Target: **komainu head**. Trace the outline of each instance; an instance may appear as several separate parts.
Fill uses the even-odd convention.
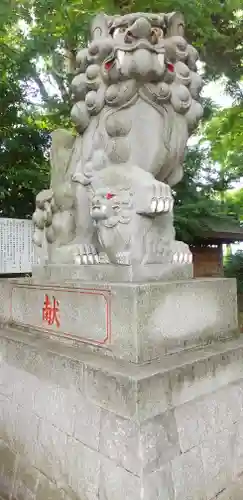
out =
[[[197,71],[198,54],[196,49],[186,42],[184,35],[185,28],[183,15],[178,13],[160,14],[135,13],[122,16],[114,16],[98,15],[94,20],[91,27],[91,40],[87,49],[83,49],[77,53],[77,61],[76,74],[72,83],[72,92],[76,102],[72,111],[72,118],[79,132],[83,133],[90,123],[90,117],[99,114],[105,105],[112,106],[124,105],[124,91],[127,83],[127,101],[136,99],[136,92],[143,99],[160,108],[171,106],[176,113],[185,115],[189,133],[196,126],[202,114],[202,108],[198,101],[202,84],[202,80]],[[118,87],[123,85],[121,102],[117,99]]]

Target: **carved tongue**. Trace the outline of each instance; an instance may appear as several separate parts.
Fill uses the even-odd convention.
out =
[[[114,63],[114,61],[110,60],[112,61],[106,61],[104,64],[105,68],[107,71],[110,70]]]
[[[113,54],[107,58],[104,62],[104,69],[105,67],[106,71],[108,71],[114,66],[115,62],[115,58]]]

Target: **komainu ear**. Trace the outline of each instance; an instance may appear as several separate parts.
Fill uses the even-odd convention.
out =
[[[101,14],[96,15],[91,24],[91,40],[93,40],[101,38],[105,38],[109,36],[109,26],[112,20],[112,17],[107,15],[103,13],[99,13]]]
[[[180,36],[184,37],[185,31],[185,22],[183,14],[182,14],[178,12],[173,12],[166,15],[166,19],[167,31],[166,35],[169,37],[172,36]]]

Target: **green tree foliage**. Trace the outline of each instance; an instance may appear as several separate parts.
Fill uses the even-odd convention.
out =
[[[206,125],[205,130],[205,138],[210,141],[211,148],[210,153],[213,160],[220,162],[223,171],[226,172],[234,170],[236,178],[243,177],[243,150],[242,146],[243,142],[243,86],[242,90],[233,106],[228,109],[219,110]]]
[[[63,56],[66,62],[71,62],[77,47],[83,46],[87,41],[91,17],[102,10],[111,13],[138,11],[180,11],[184,13],[187,25],[187,37],[198,48],[202,60],[208,63],[206,67],[208,78],[216,78],[224,73],[232,80],[241,74],[243,18],[235,14],[241,6],[241,0],[191,0],[186,2],[182,0],[153,0],[149,4],[143,0],[85,0],[81,3],[77,0],[15,0],[17,16],[25,23],[25,32],[22,31],[22,43],[19,57],[25,68],[26,78],[32,78],[38,86],[44,103],[54,111],[55,105],[62,114],[69,109],[70,99],[68,84],[68,75],[62,64]],[[43,78],[43,70],[45,74],[45,82]],[[51,85],[53,91],[49,94]],[[34,64],[37,60],[39,65]]]
[[[243,225],[243,188],[235,190],[228,192],[226,192],[225,197],[228,206],[230,211],[237,214],[237,216]]]
[[[230,196],[224,196],[225,188],[229,189],[235,178],[233,173],[231,178],[229,174],[224,186],[221,182],[221,171],[208,157],[207,150],[198,146],[188,149],[185,159],[184,166],[184,176],[182,180],[175,188],[175,225],[178,238],[187,242],[191,242],[202,237],[205,231],[215,230],[218,225],[227,227],[232,223],[237,224],[239,220],[238,199],[232,200]]]
[[[243,152],[242,148],[243,140],[243,81],[242,77],[243,55],[242,31],[243,15],[243,11],[239,10],[236,14],[236,20],[233,26],[238,28],[238,32],[241,38],[238,41],[238,45],[234,39],[233,54],[228,72],[224,66],[224,54],[219,59],[223,65],[221,72],[227,77],[226,81],[225,90],[231,97],[233,101],[232,107],[224,109],[215,110],[212,119],[206,125],[204,132],[205,138],[210,141],[211,146],[210,153],[212,159],[221,163],[222,171],[230,169],[234,169],[237,177],[243,176]],[[229,51],[226,47],[226,53]]]
[[[224,272],[226,277],[232,277],[236,278],[237,282],[237,287],[238,293],[243,293],[243,251],[238,251],[236,254],[227,256],[226,260],[225,261]]]
[[[28,103],[31,86],[27,87],[24,80],[25,76],[24,69],[18,58],[12,45],[16,45],[16,38],[14,38],[14,29],[11,33],[5,25],[0,33],[4,49],[0,51],[0,158],[0,216],[12,216],[23,217],[30,216],[34,206],[34,196],[39,189],[44,187],[48,174],[46,155],[49,139],[41,122],[36,120],[36,110]]]

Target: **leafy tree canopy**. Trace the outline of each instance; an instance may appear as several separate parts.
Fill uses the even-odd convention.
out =
[[[225,197],[225,186],[230,187],[235,178],[234,172],[231,172],[223,184],[221,180],[221,171],[209,158],[206,150],[196,146],[187,150],[184,165],[184,176],[182,180],[175,188],[175,225],[178,238],[188,242],[192,242],[196,239],[201,239],[205,231],[215,230],[218,225],[228,227],[231,223],[235,226],[239,222],[240,213],[238,205],[238,197],[233,201],[229,195]]]
[[[243,141],[243,86],[242,90],[239,94],[236,102],[231,108],[227,109],[219,110],[206,125],[205,130],[205,137],[210,143],[210,152],[212,160],[219,161],[226,173],[229,169],[233,169],[238,177],[243,177],[243,147],[242,149]]]

